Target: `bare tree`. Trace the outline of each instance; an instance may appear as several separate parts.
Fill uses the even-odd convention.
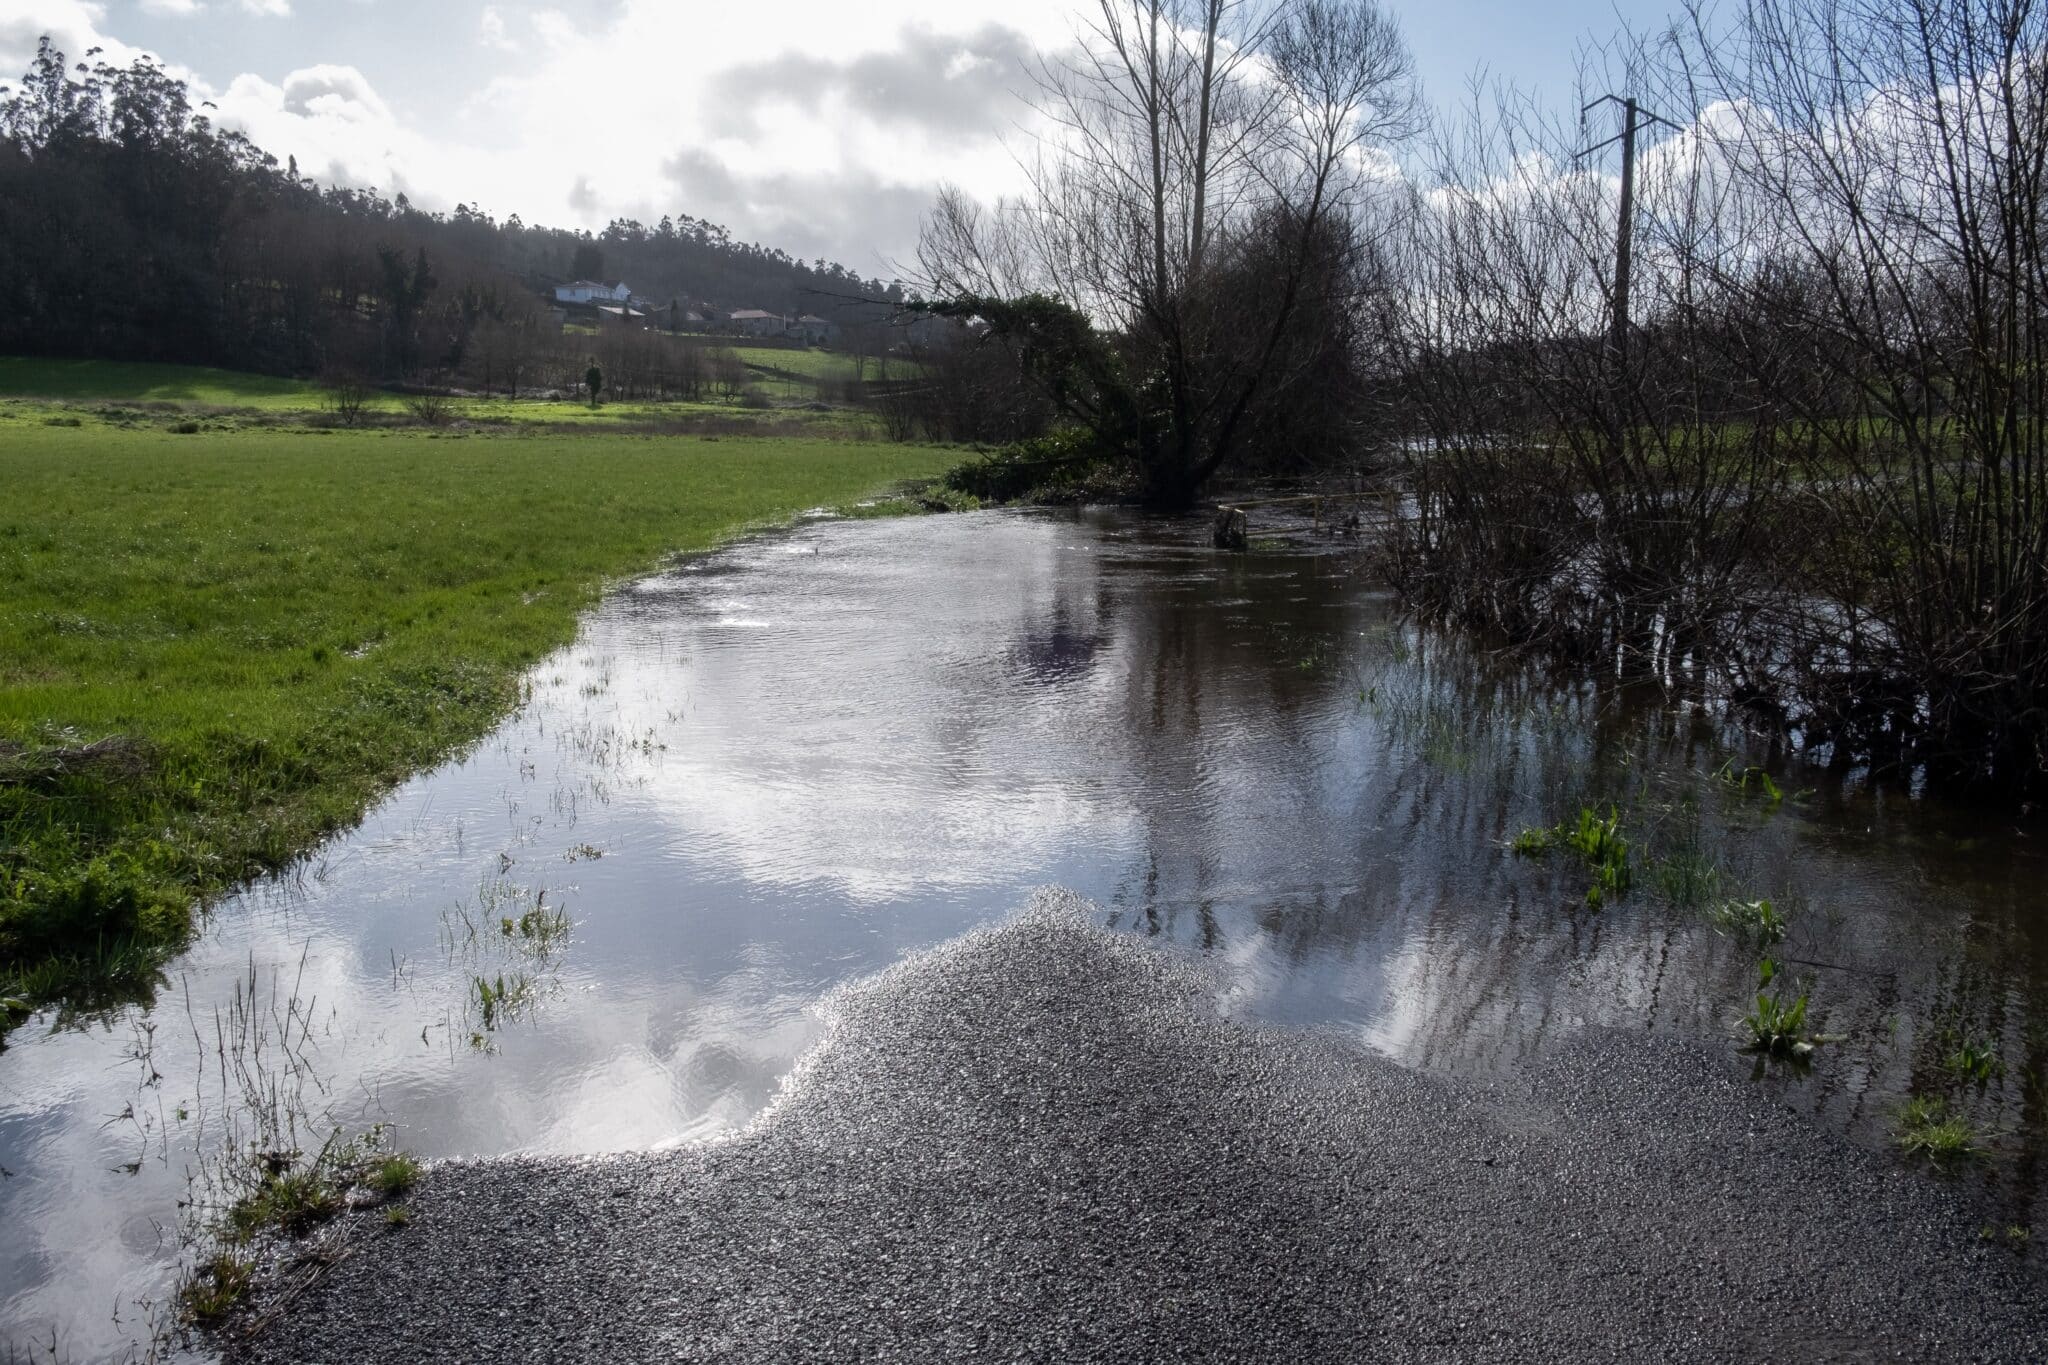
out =
[[[1047,60],[1036,73],[1044,132],[1024,197],[985,210],[957,192],[944,193],[920,240],[922,286],[954,314],[979,316],[1106,451],[1134,459],[1150,501],[1182,505],[1251,442],[1274,403],[1287,400],[1319,354],[1296,344],[1304,315],[1353,291],[1376,188],[1374,150],[1410,132],[1416,112],[1410,59],[1393,19],[1371,0],[1103,0],[1070,56]],[[1260,289],[1227,287],[1255,272]]]
[[[1815,587],[1828,609],[1810,625],[1807,658],[1816,725],[1847,755],[1881,747],[2020,786],[2048,777],[2048,471],[2048,264],[2043,207],[2048,191],[2048,14],[2037,0],[1748,0],[1728,41],[1705,13],[1695,12],[1689,59],[1707,93],[1733,112],[1716,133],[1753,248],[1715,257],[1719,286],[1734,299],[1770,301],[1782,330],[1798,338],[1805,364],[1769,375],[1773,392],[1813,435],[1805,520]]]
[[[371,391],[370,386],[358,370],[342,367],[330,371],[322,380],[326,396],[326,406],[343,427],[354,428],[360,424],[366,412]]]

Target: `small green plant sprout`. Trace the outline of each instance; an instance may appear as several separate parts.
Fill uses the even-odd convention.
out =
[[[182,1317],[189,1324],[205,1327],[220,1323],[244,1297],[254,1278],[255,1265],[252,1260],[229,1251],[224,1250],[216,1253],[194,1271],[179,1287],[178,1298]]]
[[[1936,1168],[1948,1168],[1981,1156],[1979,1134],[1967,1117],[1952,1113],[1943,1098],[1922,1096],[1910,1099],[1900,1109],[1895,1130],[1896,1141],[1907,1159],[1923,1158]]]
[[[1559,848],[1575,853],[1594,875],[1585,897],[1587,905],[1596,910],[1627,893],[1632,880],[1629,843],[1621,833],[1621,820],[1617,808],[1611,805],[1605,818],[1592,807],[1582,807],[1576,820],[1564,822],[1551,829],[1524,829],[1508,845],[1517,857],[1542,857]]]
[[[1753,901],[1733,900],[1726,901],[1712,912],[1711,919],[1722,932],[1752,940],[1758,947],[1769,947],[1782,942],[1788,934],[1788,921],[1768,898]]]
[[[1586,897],[1588,905],[1596,909],[1626,893],[1631,881],[1629,844],[1620,832],[1621,824],[1618,810],[1612,804],[1604,820],[1590,807],[1581,808],[1576,824],[1560,829],[1563,844],[1578,854],[1595,875]]]
[[[1788,1002],[1783,988],[1772,988],[1779,969],[1774,960],[1766,957],[1759,963],[1759,982],[1754,1009],[1743,1017],[1743,1024],[1749,1040],[1745,1050],[1773,1057],[1804,1060],[1812,1055],[1814,1044],[1804,1031],[1810,995],[1804,990]]]
[[[1742,797],[1755,796],[1767,810],[1776,810],[1789,796],[1762,767],[1751,766],[1738,768],[1732,759],[1715,772],[1715,780]],[[1791,795],[1793,800],[1803,800],[1811,795],[1810,790]]]
[[[508,977],[501,973],[492,978],[477,975],[472,982],[473,1003],[479,1024],[485,1033],[494,1032],[501,1023],[512,1021],[535,998],[532,978],[519,974]]]
[[[2003,1061],[1990,1045],[1971,1038],[1963,1038],[1943,1060],[1942,1069],[1959,1082],[1981,1086],[2003,1075],[2005,1069]]]
[[[384,1221],[387,1227],[398,1229],[409,1225],[411,1217],[409,1209],[405,1204],[393,1204],[386,1208],[384,1215]]]
[[[567,936],[573,926],[567,911],[559,909],[550,910],[546,905],[547,890],[543,889],[539,894],[535,904],[516,917],[500,916],[501,936],[545,954]]]

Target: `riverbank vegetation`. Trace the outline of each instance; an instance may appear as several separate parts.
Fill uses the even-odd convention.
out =
[[[288,866],[325,834],[352,823],[389,785],[474,741],[516,700],[522,670],[572,637],[576,619],[609,581],[811,507],[845,503],[943,467],[946,451],[830,438],[647,439],[605,431],[388,429],[332,431],[209,412],[195,437],[165,412],[140,422],[104,409],[0,404],[0,711],[0,994],[9,1026],[46,1000],[81,1007],[149,994],[160,962],[187,939],[194,900]]]
[[[1726,13],[1695,5],[1647,39],[1623,33],[1581,73],[1587,113],[1496,90],[1424,128],[1401,169],[1382,159],[1412,127],[1400,38],[1372,5],[1300,0],[1260,8],[1162,0],[1106,0],[1074,59],[1046,63],[1041,101],[1073,136],[1045,152],[1023,201],[989,210],[947,195],[930,218],[921,259],[933,311],[974,318],[1039,402],[1002,456],[961,470],[954,481],[984,497],[1121,495],[1184,506],[1213,478],[1269,470],[1283,451],[1350,484],[1362,471],[1413,496],[1382,545],[1385,571],[1416,609],[1591,668],[1618,669],[1743,708],[1815,759],[2029,799],[2048,786],[2048,232],[2048,14],[2033,0],[1759,0]],[[1614,110],[1626,109],[1627,199],[1604,151]]]
[[[1596,660],[1735,700],[1825,763],[1923,771],[1936,778],[2025,794],[2048,774],[2048,457],[2043,448],[2043,141],[2048,95],[2040,61],[2048,20],[2024,0],[1788,0],[1746,7],[1729,30],[1698,13],[1662,42],[1630,49],[1616,79],[1680,126],[1638,160],[1631,312],[1615,326],[1615,203],[1611,181],[1572,166],[1586,133],[1505,100],[1436,140],[1433,184],[1400,238],[1407,291],[1382,295],[1387,329],[1408,349],[1398,376],[1417,439],[1403,464],[1418,499],[1386,556],[1395,582],[1423,609],[1588,663]]]

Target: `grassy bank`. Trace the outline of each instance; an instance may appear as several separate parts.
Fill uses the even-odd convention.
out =
[[[186,426],[209,432],[254,426],[344,428],[330,392],[315,383],[189,366],[0,356],[0,430],[12,422],[52,425],[100,424],[132,428]],[[595,407],[576,394],[551,396],[529,386],[516,401],[504,396],[451,395],[440,402],[439,422],[490,427],[611,429],[633,434],[771,434],[857,439],[879,434],[873,415],[858,406],[821,403],[825,381],[853,377],[853,358],[829,353],[757,351],[745,354],[794,360],[796,369],[749,368],[749,386],[769,399],[769,408],[752,407],[735,395],[707,395],[695,400],[608,397]],[[408,396],[393,389],[368,390],[352,422],[369,427],[421,427]]]
[[[9,1024],[38,1002],[93,1006],[148,993],[159,965],[187,939],[194,900],[290,862],[327,833],[351,824],[388,785],[476,739],[515,702],[522,669],[571,638],[576,618],[610,580],[813,505],[847,502],[894,481],[938,473],[948,451],[822,440],[645,439],[613,434],[459,435],[393,430],[321,433],[259,428],[180,434],[164,428],[49,424],[16,416],[0,432],[0,788],[0,998]]]

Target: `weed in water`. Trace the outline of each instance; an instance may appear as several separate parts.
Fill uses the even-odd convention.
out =
[[[1767,810],[1774,811],[1786,800],[1805,801],[1813,795],[1811,789],[1789,794],[1778,785],[1768,772],[1759,767],[1750,766],[1738,769],[1732,759],[1715,772],[1715,780],[1741,797],[1756,797]]]
[[[1943,1070],[1960,1082],[1982,1086],[2004,1074],[2004,1062],[1990,1045],[1974,1039],[1964,1038],[1942,1061]]]
[[[1779,968],[1771,958],[1764,958],[1759,965],[1759,983],[1754,1009],[1744,1016],[1743,1021],[1749,1040],[1745,1050],[1776,1057],[1804,1060],[1812,1054],[1813,1044],[1804,1031],[1810,995],[1804,990],[1788,1001],[1782,988],[1771,988]]]
[[[547,893],[543,889],[534,906],[516,917],[500,917],[501,935],[545,955],[569,934],[572,925],[567,912],[559,909],[550,910],[544,905]]]
[[[1585,897],[1587,905],[1596,910],[1627,893],[1632,880],[1629,843],[1621,833],[1621,817],[1612,804],[1604,818],[1592,807],[1583,807],[1575,821],[1564,822],[1549,830],[1525,829],[1511,841],[1510,848],[1518,856],[1541,857],[1560,849],[1575,853],[1594,875]]]
[[[509,977],[501,973],[492,978],[474,977],[472,994],[479,1024],[485,1033],[494,1031],[503,1023],[512,1021],[524,1007],[533,1001],[535,993],[532,979],[524,974],[515,974]]]
[[[1981,1156],[1978,1132],[1968,1118],[1951,1112],[1946,1101],[1938,1097],[1913,1097],[1900,1109],[1895,1130],[1896,1142],[1908,1158],[1924,1158],[1937,1167],[1951,1167]]]
[[[1711,913],[1711,917],[1716,926],[1724,932],[1751,940],[1759,947],[1770,947],[1783,941],[1789,930],[1788,921],[1768,898],[1750,901],[1732,900],[1725,902]]]
[[[189,1323],[202,1327],[216,1325],[242,1300],[253,1280],[255,1268],[253,1260],[222,1250],[211,1257],[183,1282],[178,1291],[178,1298],[183,1317]]]
[[[1723,879],[1723,872],[1712,859],[1697,851],[1677,853],[1659,860],[1654,866],[1654,879],[1657,891],[1669,903],[1680,908],[1691,908],[1707,904],[1719,895]]]
[[[1590,807],[1581,809],[1576,825],[1560,828],[1562,844],[1578,854],[1595,875],[1586,897],[1587,903],[1596,909],[1626,893],[1631,879],[1628,841],[1621,836],[1619,811],[1611,806],[1604,820]]]
[[[271,1227],[292,1235],[299,1235],[341,1211],[344,1196],[320,1161],[302,1166],[295,1164],[297,1154],[278,1154],[268,1158],[271,1169],[255,1190],[231,1206],[226,1217],[235,1242],[245,1243]]]

